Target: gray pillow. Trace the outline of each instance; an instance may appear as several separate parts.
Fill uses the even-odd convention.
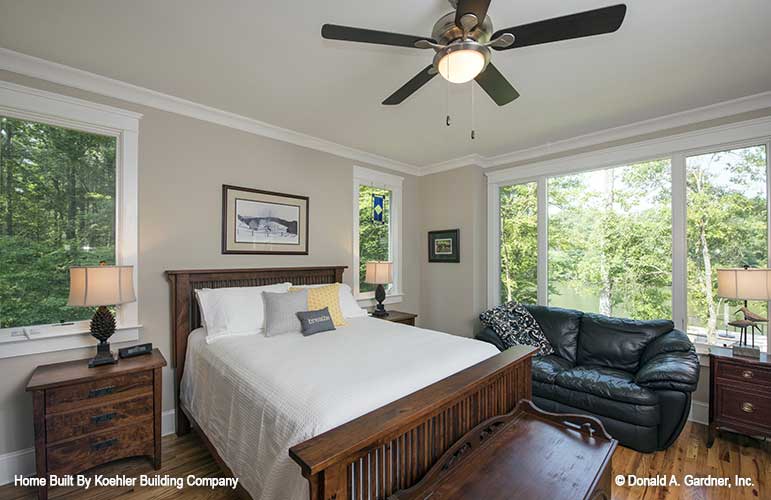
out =
[[[302,290],[293,292],[281,293],[262,292],[265,309],[265,318],[266,322],[265,335],[269,337],[288,332],[301,332],[301,325],[296,313],[307,310],[308,306],[307,290]]]
[[[296,312],[302,327],[301,331],[304,336],[308,336],[325,331],[335,330],[335,327],[327,306],[324,308],[319,310],[300,312]]]

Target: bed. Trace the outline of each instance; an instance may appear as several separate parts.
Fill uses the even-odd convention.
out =
[[[291,333],[269,338],[259,335],[235,337],[206,344],[194,295],[197,288],[256,286],[288,281],[305,285],[342,282],[343,267],[168,271],[172,298],[177,434],[186,434],[193,425],[224,470],[240,478],[246,494],[257,500],[379,499],[414,485],[456,440],[485,419],[510,412],[519,400],[530,397],[530,348],[514,349],[501,353],[485,343],[371,318],[351,318],[345,328],[311,337]]]

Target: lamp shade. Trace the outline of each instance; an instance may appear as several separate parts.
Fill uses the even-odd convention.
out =
[[[717,269],[718,281],[718,296],[723,298],[735,300],[759,300],[766,301],[771,300],[771,269],[764,269],[741,268],[737,269]]]
[[[392,262],[373,261],[366,263],[366,269],[365,282],[372,284],[387,284],[392,282],[393,278],[392,272],[393,268]]]
[[[85,307],[115,305],[136,301],[133,285],[133,266],[99,266],[97,267],[70,267],[70,289],[68,305]]]

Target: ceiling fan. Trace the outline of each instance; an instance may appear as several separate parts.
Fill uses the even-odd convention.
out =
[[[456,11],[446,14],[435,23],[431,38],[329,24],[322,26],[322,37],[328,39],[435,50],[433,62],[385,100],[383,105],[398,105],[439,74],[452,83],[464,83],[474,79],[499,106],[507,105],[520,95],[491,62],[491,48],[500,51],[564,40],[615,32],[621,25],[626,13],[626,5],[621,4],[517,26],[493,32],[492,22],[487,13],[491,0],[448,0]]]

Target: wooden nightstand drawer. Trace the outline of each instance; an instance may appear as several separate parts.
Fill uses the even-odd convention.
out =
[[[106,378],[89,382],[46,390],[46,414],[77,409],[85,404],[96,404],[110,401],[114,399],[140,395],[152,391],[153,381],[153,371],[147,371],[139,373]]]
[[[121,427],[113,430],[93,434],[88,436],[49,447],[47,451],[47,464],[49,473],[57,474],[72,473],[78,472],[112,460],[140,455],[152,455],[154,451],[154,444],[152,418],[148,418],[133,425]]]
[[[70,412],[53,414],[46,417],[47,443],[54,443],[66,439],[82,436],[89,433],[106,430],[128,424],[140,419],[152,416],[153,412],[153,396],[149,394],[141,397]]]
[[[771,397],[764,396],[758,393],[742,391],[728,386],[721,385],[717,389],[717,404],[718,418],[729,419],[747,425],[759,426],[771,429],[771,422],[768,418],[771,413]]]
[[[753,385],[759,384],[771,386],[771,370],[753,366],[735,364],[730,362],[719,360],[717,366],[717,377],[722,378],[726,378],[744,382]]]

